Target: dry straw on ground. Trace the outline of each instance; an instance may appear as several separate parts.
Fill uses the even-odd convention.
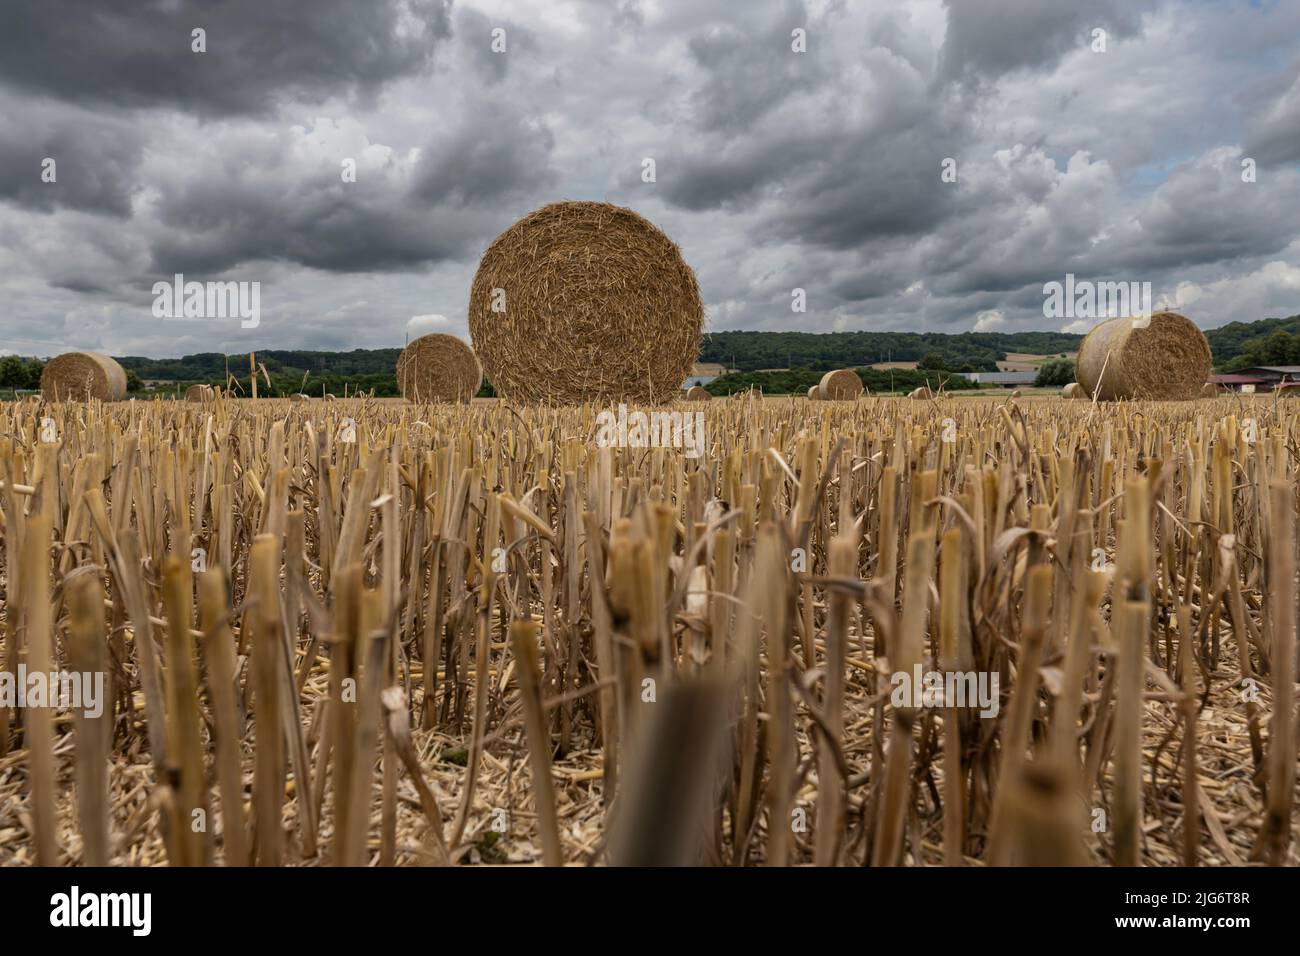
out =
[[[441,333],[433,333],[418,338],[408,344],[398,358],[396,372],[400,393],[409,401],[420,403],[443,402],[468,402],[482,386],[483,370],[473,350],[458,337]]]
[[[1080,347],[1076,364],[1076,377],[1091,397],[1106,401],[1126,399],[1161,400],[1187,400],[1199,398],[1212,366],[1211,350],[1205,336],[1196,325],[1183,316],[1172,312],[1158,312],[1147,318],[1120,317],[1103,322],[1089,332]]]
[[[1082,385],[1077,382],[1071,382],[1063,387],[1061,393],[1061,397],[1072,400],[1077,399],[1086,399],[1088,396]]]
[[[1207,382],[1202,388],[1200,394],[1200,398],[1216,398],[1225,392],[1217,385],[1211,382]]]
[[[712,394],[706,389],[699,385],[694,385],[685,393],[685,398],[690,401],[708,401],[712,399]]]
[[[92,399],[107,401],[119,401],[126,396],[126,374],[120,364],[109,356],[90,352],[72,352],[60,355],[47,362],[41,376],[41,391],[44,398],[50,401],[82,401]]]
[[[203,384],[197,384],[187,387],[185,393],[185,400],[188,402],[201,402],[210,401],[215,398],[215,392],[212,386]]]
[[[839,369],[825,373],[817,386],[821,397],[830,400],[854,400],[863,394],[864,386],[860,378],[852,369]]]
[[[1110,406],[1045,397],[952,397],[941,406],[892,398],[812,404],[748,394],[712,406],[703,456],[593,443],[599,406],[423,405],[357,398],[295,406],[290,400],[62,404],[0,403],[0,669],[105,671],[104,713],[0,706],[0,865],[611,863],[894,865],[1102,864],[1191,865],[1296,864],[1296,504],[1300,406],[1268,396]],[[996,677],[991,713],[951,695],[894,698],[898,675]],[[52,416],[58,442],[40,440]]]
[[[497,237],[484,253],[471,288],[468,320],[474,348],[496,393],[514,401],[595,402],[630,400],[656,404],[673,400],[698,356],[704,313],[696,278],[674,242],[648,221],[630,209],[599,202],[559,202],[534,211]]]

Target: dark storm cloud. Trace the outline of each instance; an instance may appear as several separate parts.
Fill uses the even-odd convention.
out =
[[[438,41],[449,35],[449,0],[228,0],[218,3],[158,0],[11,0],[5,6],[0,37],[0,80],[15,88],[85,104],[96,102],[125,107],[173,106],[201,116],[265,112],[284,96],[319,101],[337,94],[374,95],[386,82],[424,69]],[[207,53],[191,52],[191,30],[206,29]]]
[[[543,122],[508,104],[476,98],[467,108],[463,121],[438,134],[423,153],[416,174],[415,195],[426,201],[459,205],[491,204],[534,193],[555,180],[555,173],[550,164],[550,155],[554,147],[554,138]]]
[[[930,231],[954,212],[952,192],[941,180],[942,162],[954,145],[939,124],[920,117],[916,126],[877,137],[874,127],[846,137],[828,139],[818,144],[817,160],[796,171],[783,195],[788,201],[764,217],[765,226],[775,237],[838,249],[849,249],[877,237],[914,235]]]
[[[262,346],[400,344],[411,316],[439,315],[460,323],[477,255],[492,237],[535,206],[562,198],[602,198],[637,208],[681,244],[719,328],[971,328],[1043,328],[1041,284],[1064,277],[1152,280],[1157,295],[1180,287],[1197,303],[1188,314],[1208,326],[1245,310],[1291,315],[1300,277],[1300,136],[1300,16],[1283,5],[1191,0],[898,0],[884,5],[842,0],[512,0],[506,21],[497,0],[302,0],[13,2],[0,19],[0,294],[0,333],[52,338],[145,354],[212,348],[175,326],[159,331],[149,312],[151,282],[172,275],[264,281]],[[58,186],[40,183],[40,159],[58,159]],[[1087,53],[1094,27],[1108,30],[1108,54]],[[1258,183],[1240,182],[1242,155],[1259,160]],[[207,29],[208,54],[190,53],[191,27]],[[809,312],[790,313],[790,288],[807,289]],[[807,28],[807,54],[790,50],[793,28]],[[495,26],[507,29],[507,54],[490,50]],[[341,181],[340,159],[357,160],[357,182]],[[656,159],[657,182],[641,182],[643,156]],[[941,181],[944,159],[957,161],[959,181]]]
[[[160,272],[216,272],[254,259],[286,262],[333,272],[377,272],[414,269],[471,255],[482,239],[507,226],[506,202],[533,195],[555,178],[549,158],[553,143],[548,129],[514,109],[473,100],[459,105],[459,118],[437,132],[415,163],[390,154],[386,160],[359,158],[355,182],[343,182],[338,159],[295,148],[282,137],[245,136],[199,159],[163,189],[157,211],[164,229],[152,245],[153,263]],[[310,133],[302,132],[297,147],[313,141]]]
[[[797,92],[823,85],[830,77],[830,57],[792,51],[792,32],[795,28],[812,29],[812,36],[805,40],[809,48],[826,41],[809,22],[809,17],[802,3],[788,3],[784,11],[758,30],[719,25],[691,38],[688,47],[691,57],[707,74],[707,79],[694,94],[695,125],[704,130],[743,131]]]
[[[130,216],[136,169],[147,140],[147,133],[139,127],[106,117],[44,101],[0,96],[0,111],[7,119],[0,127],[0,199],[33,209],[47,211],[62,207],[123,217]],[[54,183],[42,179],[46,159],[53,160]]]
[[[1139,32],[1142,13],[1156,6],[1152,0],[1091,0],[1087,4],[1072,0],[945,0],[948,17],[947,33],[940,54],[941,74],[949,81],[968,78],[991,80],[1016,70],[1048,67],[1069,50],[1089,47],[1094,28],[1106,29],[1108,44]]]
[[[537,52],[540,43],[534,32],[515,22],[501,17],[490,17],[472,8],[462,7],[454,12],[454,30],[458,51],[471,65],[476,75],[490,84],[497,84],[504,80],[512,64],[518,63],[522,54]],[[496,39],[493,31],[498,29],[505,31],[500,38],[503,48],[493,49]]]
[[[1300,162],[1300,62],[1297,62],[1285,73],[1276,78],[1278,87],[1268,99],[1264,107],[1248,123],[1245,154],[1264,166]]]
[[[1295,175],[1288,176],[1292,188],[1277,188],[1277,183],[1243,182],[1237,151],[1225,151],[1209,160],[1185,164],[1172,172],[1167,180],[1157,189],[1137,217],[1143,242],[1125,251],[1125,259],[1139,267],[1180,267],[1255,256],[1270,256],[1285,248],[1296,236],[1295,222],[1300,218],[1300,195],[1294,189]]]

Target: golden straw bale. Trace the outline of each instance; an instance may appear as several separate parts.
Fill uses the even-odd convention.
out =
[[[41,378],[41,391],[44,398],[51,401],[89,400],[118,401],[124,398],[126,393],[126,375],[121,365],[109,356],[91,352],[70,352],[53,358],[45,365]]]
[[[456,336],[434,333],[416,339],[406,346],[397,361],[396,371],[399,388],[404,398],[415,402],[468,402],[481,388],[483,375],[481,365],[471,348]]]
[[[516,401],[577,403],[587,401],[634,400],[649,403],[672,401],[698,358],[704,311],[696,279],[673,240],[632,210],[605,203],[567,201],[547,205],[521,219],[494,240],[483,255],[471,287],[468,323],[474,347],[497,394]]]
[[[686,400],[693,401],[708,401],[712,399],[712,395],[706,389],[699,385],[695,385],[688,389],[685,396]]]
[[[838,369],[826,373],[819,382],[818,389],[821,397],[830,400],[850,400],[855,399],[863,393],[864,387],[860,377],[850,369]]]
[[[1212,367],[1211,351],[1205,336],[1196,325],[1182,315],[1171,312],[1158,312],[1147,318],[1122,317],[1108,320],[1093,328],[1081,344],[1076,365],[1078,379],[1090,396],[1103,400],[1137,399],[1142,400],[1184,400],[1198,398]]]

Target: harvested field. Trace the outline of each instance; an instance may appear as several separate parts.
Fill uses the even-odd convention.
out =
[[[230,864],[651,863],[879,865],[1295,863],[1296,411],[1265,398],[1100,405],[1054,398],[818,401],[737,397],[689,407],[706,421],[705,455],[691,459],[674,447],[597,447],[599,406],[415,405],[399,401],[231,401],[218,395],[210,403],[0,403],[0,671],[106,673],[101,718],[74,707],[0,706],[0,864]]]

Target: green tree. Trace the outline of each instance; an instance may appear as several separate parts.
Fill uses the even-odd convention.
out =
[[[917,369],[927,370],[942,371],[947,370],[948,366],[946,361],[940,353],[931,351],[924,354],[917,364]]]
[[[128,393],[135,393],[144,390],[144,385],[142,381],[134,370],[126,370],[126,385]]]
[[[24,365],[26,376],[26,382],[25,386],[20,386],[28,389],[35,390],[40,388],[40,382],[44,367],[44,363],[34,358],[27,361]]]
[[[1063,386],[1075,381],[1076,372],[1074,362],[1067,360],[1055,360],[1044,362],[1040,367],[1034,385],[1038,387],[1056,387]]]
[[[23,360],[17,356],[11,355],[0,359],[0,387],[13,388],[26,388],[27,374]]]

